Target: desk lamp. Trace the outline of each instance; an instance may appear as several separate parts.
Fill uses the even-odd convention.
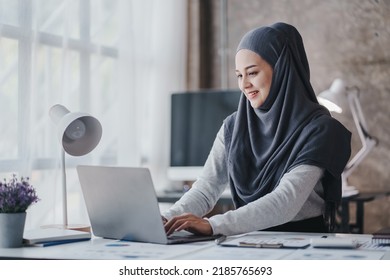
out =
[[[345,197],[358,194],[358,190],[353,186],[348,185],[348,178],[360,163],[368,154],[379,141],[369,134],[365,118],[362,111],[359,99],[359,89],[356,87],[347,87],[342,79],[335,79],[329,89],[322,92],[318,95],[318,102],[328,108],[328,110],[338,113],[344,113],[350,111],[357,129],[362,145],[361,149],[354,156],[347,164],[342,174],[342,195]]]
[[[85,113],[77,112],[71,112],[64,106],[57,104],[50,108],[49,115],[56,126],[59,140],[62,146],[61,157],[62,181],[63,224],[63,228],[68,228],[67,205],[67,191],[65,165],[65,152],[73,156],[82,156],[87,154],[93,150],[96,147],[100,140],[102,135],[102,127],[99,121],[95,118]]]

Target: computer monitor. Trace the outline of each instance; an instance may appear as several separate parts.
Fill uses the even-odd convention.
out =
[[[202,91],[183,92],[173,93],[171,96],[171,122],[170,155],[170,165],[168,169],[168,178],[172,180],[183,181],[191,181],[196,180],[200,173],[211,149],[217,133],[226,117],[237,110],[238,105],[241,94],[240,90],[200,90]]]

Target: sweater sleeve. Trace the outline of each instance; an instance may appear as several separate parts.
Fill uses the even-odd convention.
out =
[[[284,175],[275,190],[268,194],[238,209],[229,211],[223,214],[212,216],[209,220],[214,234],[218,234],[233,235],[257,230],[261,230],[288,222],[317,216],[322,214],[323,210],[323,200],[314,188],[319,185],[324,172],[322,168],[310,165],[301,165],[296,167]]]
[[[176,203],[165,212],[162,215],[168,219],[184,213],[190,213],[202,217],[212,210],[222,193],[228,185],[228,181],[225,154],[223,126],[222,126],[217,134],[212,147],[201,174],[194,183],[191,189],[184,194]]]

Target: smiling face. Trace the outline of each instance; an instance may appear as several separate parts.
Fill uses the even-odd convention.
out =
[[[272,66],[258,55],[254,52],[246,49],[243,49],[237,52],[235,60],[236,66],[236,73],[238,81],[238,85],[241,91],[245,94],[246,98],[250,101],[252,107],[255,109],[259,108],[265,101],[269,94],[270,89],[272,81],[273,71]]]

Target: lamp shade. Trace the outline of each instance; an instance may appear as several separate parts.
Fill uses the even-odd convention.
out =
[[[344,81],[340,79],[335,79],[332,84],[330,88],[322,92],[317,96],[319,103],[326,107],[329,111],[332,111],[337,113],[341,113],[349,110],[349,107],[347,97],[347,89],[346,85]]]
[[[96,147],[100,140],[102,135],[102,127],[99,121],[95,118],[88,114],[79,112],[71,112],[65,107],[59,104],[57,104],[50,108],[49,114],[56,126],[59,140],[62,145],[65,152],[73,156],[80,156],[85,155],[92,151]]]

